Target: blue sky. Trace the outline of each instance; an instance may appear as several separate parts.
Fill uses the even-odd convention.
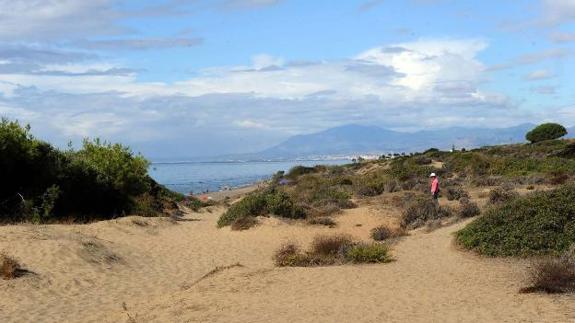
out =
[[[128,144],[152,158],[187,157],[258,151],[295,134],[309,133],[348,123],[374,125],[406,131],[452,127],[503,127],[528,122],[557,121],[570,126],[575,124],[575,61],[575,0],[512,0],[490,1],[409,0],[308,1],[300,0],[180,0],[147,1],[107,0],[0,0],[0,115],[31,124],[35,134],[60,145],[86,137],[100,137]]]

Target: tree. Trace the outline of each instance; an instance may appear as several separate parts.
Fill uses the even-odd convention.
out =
[[[566,135],[568,131],[562,125],[555,123],[545,123],[536,127],[530,131],[526,135],[526,139],[532,143],[540,142],[541,141],[557,139]]]

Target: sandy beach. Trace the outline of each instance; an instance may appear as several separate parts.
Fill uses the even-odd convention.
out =
[[[423,230],[414,231],[392,246],[393,262],[379,265],[354,265],[308,268],[275,268],[272,259],[273,252],[284,242],[294,241],[306,246],[317,234],[342,232],[367,241],[370,229],[381,224],[395,225],[399,212],[390,206],[373,203],[348,210],[335,218],[339,226],[333,229],[267,218],[258,226],[248,231],[234,232],[228,228],[217,229],[215,224],[223,208],[213,207],[198,213],[189,212],[179,221],[162,218],[129,217],[85,225],[15,225],[0,227],[0,250],[18,259],[24,267],[34,273],[15,280],[0,281],[3,295],[0,301],[0,321],[7,322],[388,322],[575,322],[575,295],[518,294],[518,289],[523,286],[526,261],[484,258],[455,249],[452,233],[463,226],[462,222],[427,233]]]

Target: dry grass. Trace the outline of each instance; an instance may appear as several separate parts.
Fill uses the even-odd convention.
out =
[[[352,244],[352,239],[350,236],[342,234],[328,236],[326,235],[322,235],[315,237],[312,243],[310,252],[315,255],[326,256],[332,256],[342,252],[344,248]]]
[[[530,270],[529,276],[530,286],[519,290],[523,293],[541,292],[550,293],[562,293],[575,292],[575,260],[570,257],[562,257],[558,258],[545,258],[534,263]]]
[[[313,217],[308,219],[307,222],[308,224],[313,225],[323,225],[332,228],[336,227],[337,224],[332,218],[323,216],[324,217]]]
[[[17,278],[22,276],[29,272],[21,267],[18,261],[12,257],[8,256],[4,254],[0,254],[0,259],[2,267],[2,276],[4,280],[9,280]]]
[[[88,239],[80,242],[80,249],[78,253],[81,258],[90,263],[104,265],[111,265],[121,263],[123,262],[122,258],[118,255],[109,250],[107,247],[95,239]]]
[[[240,231],[249,229],[255,226],[259,223],[258,222],[254,217],[242,217],[237,219],[232,222],[231,227],[232,230],[236,231]]]
[[[302,251],[296,244],[292,243],[285,244],[278,249],[274,256],[274,261],[277,266],[306,267],[315,266],[340,265],[348,263],[382,263],[391,261],[388,246],[384,244],[374,243],[370,244],[355,242],[347,235],[338,234],[331,236],[317,236],[313,241],[309,251]]]

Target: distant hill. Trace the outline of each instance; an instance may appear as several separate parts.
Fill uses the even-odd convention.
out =
[[[422,131],[411,133],[393,131],[374,126],[346,125],[307,135],[301,135],[295,136],[275,146],[256,154],[263,158],[285,158],[324,155],[339,155],[363,153],[408,152],[419,151],[434,147],[442,149],[448,149],[455,145],[459,147],[474,147],[492,144],[498,144],[524,141],[525,132],[534,126],[529,124],[525,124],[516,127],[500,129],[486,129],[452,128],[437,130]]]
[[[436,130],[429,130],[414,132],[402,132],[394,131],[375,126],[365,126],[352,124],[328,129],[320,132],[304,135],[294,136],[277,145],[258,153],[227,156],[225,157],[231,159],[287,159],[313,157],[332,155],[351,155],[375,153],[415,152],[424,150],[433,147],[445,150],[450,149],[454,144],[456,148],[474,148],[489,145],[493,145],[525,142],[525,134],[535,126],[534,124],[524,124],[507,128],[472,128],[454,127]],[[575,127],[568,129],[569,133],[568,137],[575,137]]]

